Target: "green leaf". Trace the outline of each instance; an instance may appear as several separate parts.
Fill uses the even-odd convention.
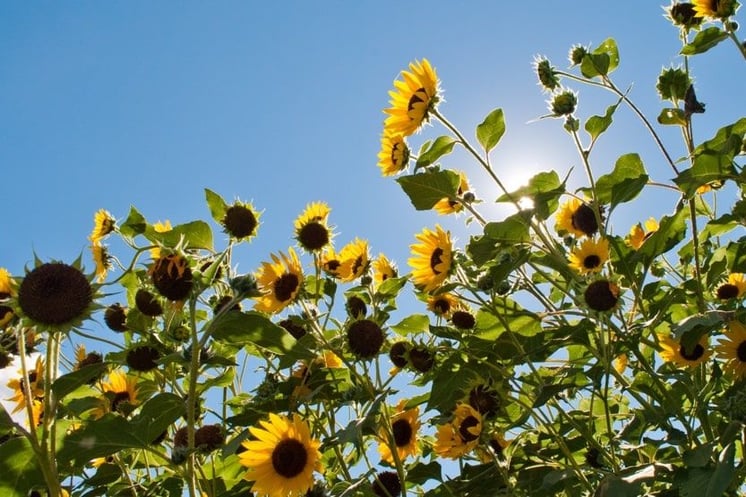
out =
[[[585,129],[594,141],[604,132],[608,129],[612,122],[612,117],[618,106],[621,101],[620,99],[616,104],[607,107],[606,113],[602,116],[596,115],[590,117],[586,122]]]
[[[614,475],[608,475],[602,480],[594,493],[594,497],[638,497],[640,494],[640,484],[630,483]]]
[[[420,154],[416,163],[416,168],[421,168],[426,167],[436,162],[441,157],[450,153],[456,143],[455,139],[449,136],[441,136],[436,139],[424,153]]]
[[[672,125],[685,126],[687,122],[686,114],[682,109],[676,108],[666,108],[662,109],[657,119],[658,123],[664,125]]]
[[[101,376],[106,371],[108,367],[104,362],[87,365],[80,369],[61,376],[54,381],[51,388],[57,398],[61,399],[78,388],[89,383],[92,380]]]
[[[150,444],[164,433],[170,425],[182,416],[186,414],[186,407],[184,399],[174,394],[168,393],[160,393],[149,399],[141,408],[139,413],[130,421],[131,429],[136,432],[141,441],[143,441],[145,446]]]
[[[214,339],[223,340],[230,344],[244,345],[251,344],[282,357],[281,364],[292,364],[298,360],[314,358],[315,354],[303,346],[284,329],[274,323],[266,316],[257,312],[246,312],[233,311],[224,314],[214,321],[212,327]]]
[[[523,198],[529,198],[533,204],[533,209],[537,217],[541,220],[547,219],[557,208],[559,203],[558,199],[565,191],[565,185],[566,179],[560,182],[559,177],[555,171],[539,172],[529,180],[527,185],[521,187],[509,194],[504,194],[495,201],[500,202],[509,202],[518,201]]]
[[[35,455],[28,440],[24,437],[17,437],[6,441],[0,445],[0,495],[11,497],[26,497],[33,487],[45,487],[43,476]]]
[[[729,487],[735,473],[734,462],[735,450],[735,446],[732,441],[724,448],[720,454],[714,471],[707,486],[705,497],[721,497]]]
[[[610,205],[610,210],[613,210],[618,204],[630,201],[636,197],[644,187],[649,179],[639,155],[635,153],[632,153],[621,156],[617,161],[613,171],[609,174],[601,176],[596,182],[597,196],[600,203]]]
[[[382,298],[393,298],[397,296],[401,290],[406,284],[408,282],[408,278],[404,277],[400,277],[396,278],[389,278],[384,281],[380,284],[376,290],[376,295]]]
[[[400,335],[404,335],[420,333],[426,331],[429,326],[429,319],[427,315],[419,314],[414,314],[409,316],[408,316],[398,323],[391,326],[391,329]]]
[[[487,153],[496,146],[505,132],[506,128],[503,111],[502,109],[498,108],[489,113],[482,123],[477,126],[476,131],[477,139]]]
[[[442,171],[430,171],[401,177],[396,180],[408,196],[416,210],[429,210],[439,201],[444,198],[452,198],[456,196],[457,190],[460,182],[460,178],[459,174],[448,170]]]
[[[216,222],[222,223],[224,217],[228,207],[224,199],[218,194],[209,189],[205,188],[206,201],[208,205],[211,215]]]
[[[407,482],[418,485],[424,484],[427,480],[435,480],[442,481],[442,471],[441,464],[437,461],[431,461],[430,463],[426,464],[419,462],[407,470]]]
[[[525,243],[530,240],[528,222],[521,213],[517,213],[499,222],[491,222],[484,226],[484,235],[472,237],[466,249],[473,262],[477,265],[481,266],[495,259],[498,254],[509,246]]]
[[[592,78],[598,76],[606,76],[615,70],[619,63],[619,57],[617,45],[613,38],[608,38],[595,49],[583,57],[580,68],[583,75],[587,78]]]
[[[151,226],[148,227],[145,233],[146,238],[152,242],[158,242],[167,247],[175,247],[183,240],[188,247],[202,249],[213,250],[213,240],[212,231],[209,225],[203,221],[199,220],[175,226],[171,230],[164,232],[158,232]]]
[[[130,211],[126,220],[119,226],[119,230],[122,235],[126,237],[132,238],[145,232],[147,226],[147,222],[140,212],[134,207],[130,207]]]
[[[434,372],[431,390],[431,395],[428,401],[426,410],[437,409],[447,413],[453,407],[458,399],[463,396],[462,388],[476,377],[477,373],[474,369],[474,365],[466,363],[467,359],[457,353],[450,356],[440,363]]]
[[[671,216],[664,216],[659,223],[659,229],[650,235],[640,249],[633,254],[630,261],[630,265],[633,266],[638,262],[642,262],[646,267],[650,265],[656,257],[670,250],[683,240],[686,233],[686,223],[688,210],[683,205],[679,205],[676,213]]]
[[[724,40],[728,38],[728,33],[715,26],[711,26],[698,32],[694,39],[688,44],[681,49],[680,54],[685,55],[693,55],[706,52]]]
[[[733,163],[734,157],[740,153],[746,128],[746,119],[743,119],[733,125],[721,128],[714,138],[703,143],[695,149],[692,167],[681,172],[674,180],[687,197],[691,197],[700,186],[713,182],[724,182],[729,179],[733,179],[736,175]]]

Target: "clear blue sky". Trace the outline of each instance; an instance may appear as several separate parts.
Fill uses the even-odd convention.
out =
[[[202,188],[207,187],[227,198],[249,200],[264,213],[258,239],[236,252],[240,270],[253,271],[272,251],[285,250],[292,242],[292,222],[309,201],[324,200],[330,203],[339,246],[358,236],[369,239],[373,254],[384,251],[404,269],[414,233],[438,222],[455,231],[462,246],[467,237],[460,221],[414,211],[397,183],[380,175],[376,158],[388,92],[399,71],[415,58],[427,57],[436,68],[446,96],[441,110],[471,138],[474,126],[494,107],[503,107],[509,130],[493,156],[499,174],[513,187],[527,172],[575,167],[574,184],[580,186],[582,168],[559,121],[528,122],[546,113],[546,96],[539,91],[531,64],[535,55],[543,54],[565,69],[568,49],[573,43],[597,44],[612,35],[619,44],[622,61],[615,77],[620,87],[635,83],[631,96],[653,120],[661,107],[653,87],[661,67],[680,62],[676,29],[663,18],[662,2],[638,0],[624,3],[590,1],[478,2],[211,2],[3,2],[0,6],[0,160],[3,182],[0,240],[0,265],[19,275],[34,257],[70,261],[82,253],[88,269],[93,268],[86,248],[94,211],[103,207],[122,219],[133,204],[151,221],[170,219],[174,224],[209,217]],[[725,43],[693,62],[698,97],[707,104],[707,113],[694,119],[699,140],[712,135],[716,125],[746,115],[742,91],[745,72],[735,48]],[[655,180],[668,180],[672,175],[626,109],[616,119],[624,126],[601,140],[596,165],[609,168],[622,153],[638,151]],[[602,113],[613,101],[612,95],[584,88],[580,95],[580,116]],[[467,170],[479,196],[488,201],[498,194],[473,165],[446,160],[445,165]],[[634,223],[652,214],[646,209],[630,221]],[[425,131],[431,139],[441,130],[433,126]],[[668,128],[662,134],[675,138],[677,131]],[[224,246],[217,226],[216,246]],[[422,138],[411,140],[416,149]]]

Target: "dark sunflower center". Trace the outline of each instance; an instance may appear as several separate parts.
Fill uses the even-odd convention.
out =
[[[111,410],[114,412],[118,412],[120,406],[123,402],[130,403],[131,401],[129,392],[116,392],[111,402]]]
[[[503,447],[498,440],[492,439],[494,440],[490,440],[489,444],[492,449],[497,456],[501,456],[503,451]]]
[[[34,385],[37,379],[37,375],[36,371],[30,371],[28,374],[29,383],[30,385]],[[24,394],[25,396],[25,388],[26,390],[25,382],[24,378],[20,378],[19,382],[19,386],[20,392]]]
[[[598,228],[598,224],[594,210],[586,204],[582,204],[571,216],[572,226],[576,229],[581,231],[587,235],[590,236],[597,232]]]
[[[60,325],[79,317],[86,309],[92,300],[92,289],[89,281],[79,269],[63,263],[46,263],[37,267],[27,274],[19,288],[18,297],[18,303],[25,314],[32,320],[45,325]]]
[[[586,304],[592,309],[600,312],[604,312],[612,309],[618,301],[619,289],[615,284],[605,280],[600,280],[592,283],[588,286],[584,294]]]
[[[352,266],[352,270],[351,271],[353,276],[358,274],[362,267],[364,262],[364,258],[362,256],[358,256],[355,260]]]
[[[476,323],[475,318],[470,312],[464,311],[455,311],[451,317],[451,321],[453,325],[460,329],[473,329]]]
[[[469,404],[480,413],[486,415],[494,414],[497,410],[499,406],[499,402],[498,397],[495,391],[490,389],[484,385],[479,385],[471,390],[469,394]]]
[[[742,341],[737,348],[736,353],[738,360],[742,362],[746,362],[746,341]]]
[[[401,167],[408,159],[408,150],[404,142],[398,142],[393,144],[390,159],[393,165],[397,167]]]
[[[329,272],[333,273],[339,268],[341,264],[339,260],[333,259],[334,260],[330,260],[325,263],[325,269]]]
[[[372,491],[376,496],[381,497],[398,496],[401,492],[401,484],[397,473],[392,471],[386,471],[377,474],[372,486]]]
[[[587,269],[592,269],[596,268],[600,265],[601,261],[600,257],[596,254],[592,254],[584,258],[583,262],[583,266]]]
[[[441,273],[436,267],[438,265],[442,263],[442,259],[443,249],[438,246],[432,253],[430,259],[430,266],[433,272],[433,273],[437,275]]]
[[[384,340],[384,334],[380,327],[373,321],[366,319],[359,319],[351,324],[347,333],[348,344],[352,352],[358,356],[365,359],[374,357],[380,350]]]
[[[695,361],[703,356],[705,350],[703,346],[699,343],[690,351],[692,352],[687,352],[685,347],[682,345],[679,350],[680,355],[685,359],[691,361]]]
[[[392,430],[395,443],[397,447],[403,447],[410,443],[412,436],[413,431],[411,426],[408,420],[400,419],[392,423]]]
[[[258,224],[256,217],[250,208],[240,205],[235,205],[228,208],[223,219],[223,223],[228,233],[236,238],[242,238],[252,235]]]
[[[444,298],[440,298],[434,302],[433,307],[437,313],[442,314],[447,314],[449,311],[451,306],[448,300]]]
[[[394,365],[400,368],[406,366],[408,361],[406,355],[408,348],[408,342],[395,342],[391,347],[389,354],[390,359]]]
[[[313,221],[302,226],[298,232],[298,240],[301,245],[308,250],[313,251],[321,249],[329,243],[329,231],[323,224]]]
[[[726,283],[719,286],[716,293],[718,298],[723,300],[732,299],[738,296],[739,291],[737,286],[729,283]]]
[[[308,455],[305,447],[300,441],[293,439],[285,439],[278,443],[272,453],[272,464],[276,473],[286,478],[292,478],[302,473],[306,466],[308,459]]]
[[[421,87],[413,93],[408,103],[408,112],[413,110],[416,104],[421,103],[425,103],[428,97],[425,88]]]
[[[293,273],[285,273],[274,282],[274,295],[281,303],[291,299],[299,284],[299,279],[297,275]]]
[[[474,435],[469,429],[479,425],[479,421],[473,416],[467,416],[461,423],[459,427],[459,433],[461,437],[464,442],[470,442],[475,440],[480,437],[478,435]]]

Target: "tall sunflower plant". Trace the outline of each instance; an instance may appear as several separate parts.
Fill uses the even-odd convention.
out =
[[[462,247],[440,221],[414,234],[406,272],[360,237],[338,244],[330,205],[311,201],[288,230],[294,243],[269,254],[249,274],[236,272],[234,247],[252,242],[261,228],[261,212],[251,203],[204,190],[209,218],[181,224],[148,220],[134,207],[121,219],[104,209],[96,211],[88,242],[93,268],[87,271],[82,261],[41,260],[15,274],[0,267],[0,368],[10,376],[0,412],[0,494],[12,496],[354,496],[608,496],[739,495],[743,493],[746,408],[746,260],[739,231],[746,223],[742,170],[746,117],[709,132],[697,129],[697,116],[706,110],[695,93],[691,71],[708,50],[731,40],[744,60],[746,50],[735,34],[738,2],[700,0],[666,6],[666,14],[681,36],[683,65],[663,69],[655,85],[663,107],[651,121],[611,76],[621,62],[615,40],[570,49],[570,68],[563,71],[541,56],[534,66],[540,85],[549,96],[549,113],[576,147],[584,186],[569,191],[570,172],[541,171],[519,189],[509,190],[490,159],[507,130],[503,109],[489,111],[471,139],[445,116],[437,71],[428,59],[415,60],[395,79],[384,120],[378,164],[383,175],[394,177],[417,210],[464,220],[476,231]],[[625,154],[604,170],[595,145],[613,133],[614,116],[622,109],[632,111],[668,166],[663,178],[652,177],[638,153]],[[671,201],[667,214],[624,226],[619,211],[658,189]],[[502,219],[490,219],[468,178],[488,177],[512,212]],[[578,110],[580,89],[610,93],[614,102],[599,114],[584,117]],[[686,156],[677,159],[659,132],[664,125],[679,130]],[[400,301],[411,294],[423,311],[402,316]],[[472,160],[452,170],[447,163],[456,149]],[[228,241],[216,248],[213,228],[222,229]],[[733,204],[723,192],[739,194]],[[421,140],[417,154],[409,146]]]

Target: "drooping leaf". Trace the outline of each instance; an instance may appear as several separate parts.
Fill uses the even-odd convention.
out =
[[[416,168],[421,168],[426,167],[434,163],[443,156],[449,154],[452,150],[456,143],[455,139],[449,136],[441,136],[436,138],[424,152],[419,155],[416,164]]]
[[[603,116],[597,115],[592,116],[586,121],[585,128],[594,143],[598,137],[609,128],[613,121],[612,117],[618,106],[621,101],[621,99],[615,104],[607,107],[605,114]]]
[[[617,45],[613,38],[608,38],[595,49],[583,57],[580,68],[583,75],[587,78],[592,78],[598,76],[606,76],[615,70],[619,63],[619,55]]]
[[[666,108],[662,109],[657,119],[657,123],[664,125],[675,125],[682,126],[686,125],[687,121],[686,115],[682,109],[676,108]]]
[[[24,437],[18,437],[6,441],[0,445],[0,495],[11,497],[26,497],[33,488],[44,486],[44,479],[35,454],[28,440]]]
[[[537,174],[530,178],[527,184],[508,194],[501,195],[496,201],[499,202],[517,202],[525,198],[530,199],[533,205],[532,209],[535,213],[538,219],[543,220],[547,219],[558,207],[560,197],[565,191],[565,184],[567,179],[560,181],[559,177],[555,171],[545,171]]]
[[[597,197],[600,203],[609,205],[612,211],[618,204],[630,201],[636,197],[644,187],[649,179],[639,155],[635,153],[631,153],[622,156],[618,159],[612,172],[606,175],[599,177],[596,183]]]
[[[444,198],[455,197],[460,181],[460,174],[447,170],[442,171],[430,171],[401,177],[396,180],[408,196],[416,210],[429,210],[439,201]]]
[[[724,40],[728,38],[728,33],[716,26],[711,26],[699,31],[693,40],[681,49],[680,54],[685,55],[693,55],[706,52]]]
[[[477,126],[476,131],[477,139],[487,153],[497,145],[505,132],[506,128],[503,110],[499,108],[490,112],[486,117],[484,121]]]
[[[147,239],[154,243],[158,242],[167,247],[175,247],[181,242],[185,243],[189,248],[206,249],[213,250],[213,238],[212,231],[209,225],[203,221],[198,220],[174,226],[171,230],[163,232],[158,232],[151,226],[144,232]]]
[[[147,226],[147,222],[140,212],[135,207],[131,207],[128,216],[125,220],[119,227],[119,232],[126,237],[133,238],[145,232]]]
[[[228,208],[228,206],[223,198],[218,194],[209,189],[205,188],[206,201],[208,205],[211,215],[216,222],[221,223]]]
[[[427,315],[419,314],[413,314],[406,317],[396,324],[391,325],[391,329],[400,335],[418,334],[427,330],[429,326],[429,319]]]
[[[108,366],[102,362],[87,365],[78,370],[68,373],[57,378],[52,385],[52,390],[57,398],[61,399],[78,388],[89,383],[92,380],[101,376],[106,371]]]

